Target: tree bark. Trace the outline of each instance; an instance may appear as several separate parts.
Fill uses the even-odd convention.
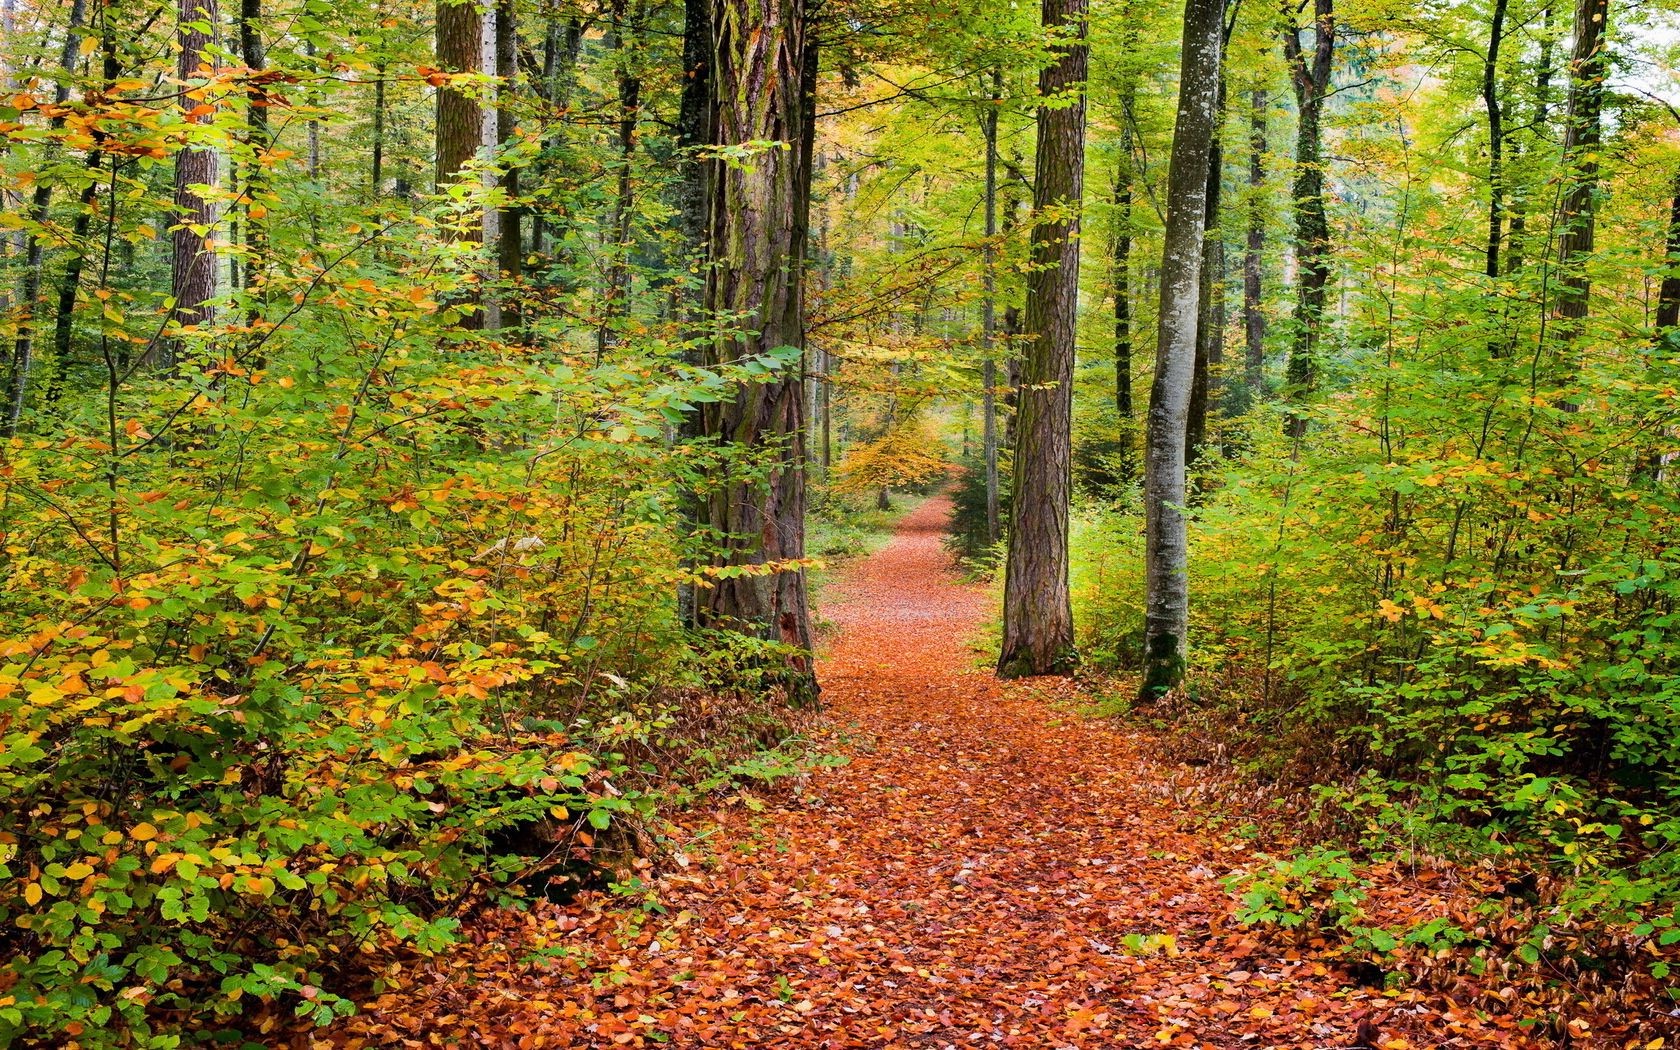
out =
[[[1266,170],[1268,93],[1263,89],[1255,89],[1251,96],[1248,182],[1250,191],[1244,260],[1244,289],[1245,375],[1246,395],[1250,402],[1262,394],[1264,386],[1265,340],[1266,321],[1263,310],[1264,253],[1266,234],[1266,211],[1264,197]]]
[[[1198,325],[1208,166],[1216,119],[1222,26],[1222,0],[1186,0],[1179,101],[1168,178],[1162,269],[1157,365],[1151,392],[1147,433],[1145,479],[1146,543],[1146,601],[1144,659],[1141,693],[1145,700],[1159,699],[1182,681],[1186,659],[1189,604],[1187,526],[1184,510],[1186,483],[1186,428]]]
[[[217,259],[205,244],[217,220],[216,205],[194,187],[216,185],[218,174],[217,154],[211,149],[188,146],[177,153],[174,177],[175,227],[172,232],[171,289],[174,304],[169,323],[183,328],[207,324],[213,317],[208,304],[217,291]],[[180,49],[177,73],[182,81],[198,78],[201,65],[214,61],[209,52],[219,17],[216,0],[179,0],[177,36]],[[173,335],[162,341],[156,363],[167,369],[178,365],[184,343]],[[213,117],[199,110],[207,105],[189,96],[184,88],[180,103],[188,124],[208,124]]]
[[[714,0],[711,19],[712,139],[720,147],[762,142],[783,144],[760,151],[749,166],[706,161],[709,223],[704,313],[718,322],[704,348],[706,365],[731,364],[785,347],[803,348],[802,289],[810,173],[805,128],[809,61],[805,0]],[[726,628],[809,651],[810,634],[805,572],[795,561],[803,558],[806,493],[802,376],[795,365],[768,382],[742,384],[732,396],[700,409],[704,436],[768,467],[761,477],[727,477],[716,483],[700,500],[699,517],[716,544],[715,567],[772,565],[770,572],[720,575],[695,599],[700,626]],[[792,702],[813,702],[818,690],[808,654],[791,657],[782,677]]]
[[[1325,199],[1321,125],[1322,105],[1329,90],[1333,65],[1335,33],[1334,0],[1314,0],[1313,39],[1310,60],[1288,6],[1282,40],[1297,103],[1298,119],[1292,194],[1295,217],[1295,249],[1298,271],[1296,315],[1292,320],[1293,338],[1286,374],[1290,400],[1299,406],[1315,386],[1329,272],[1330,237]],[[1293,409],[1286,418],[1286,433],[1298,438],[1306,434],[1306,419]]]
[[[502,176],[502,187],[508,201],[500,207],[497,226],[497,267],[508,292],[502,296],[500,321],[503,328],[518,328],[522,322],[518,285],[522,274],[524,251],[522,223],[524,209],[519,202],[520,186],[520,168],[509,162]],[[498,149],[504,149],[514,137],[517,123],[512,103],[518,82],[518,34],[515,3],[511,0],[496,0],[496,27],[497,123],[496,140]]]
[[[1671,183],[1671,204],[1665,244],[1665,271],[1660,285],[1655,321],[1658,340],[1662,339],[1666,331],[1680,324],[1680,172],[1676,172]]]
[[[997,372],[995,354],[996,331],[997,199],[997,139],[1002,90],[1002,72],[994,69],[991,73],[992,85],[982,119],[982,128],[985,145],[984,233],[982,322],[981,333],[982,373],[982,442],[986,513],[986,534],[988,546],[996,544],[1000,537],[999,456],[996,395]]]
[[[608,248],[609,260],[603,316],[597,330],[597,358],[601,358],[619,340],[618,326],[628,314],[632,274],[630,265],[631,233],[634,216],[634,192],[633,161],[640,115],[641,80],[634,71],[632,54],[635,44],[627,41],[624,33],[632,21],[639,21],[639,15],[627,20],[625,0],[614,0],[612,11],[615,26],[612,32],[618,101],[617,134],[618,170],[610,224],[612,243]]]
[[[1204,231],[1199,279],[1198,317],[1192,387],[1187,419],[1187,455],[1192,462],[1200,457],[1207,440],[1207,418],[1210,404],[1215,398],[1215,369],[1223,360],[1223,313],[1220,293],[1223,265],[1223,246],[1218,236],[1223,170],[1222,129],[1226,105],[1226,85],[1223,62],[1225,37],[1224,0],[1220,0],[1221,40],[1215,114],[1206,175]]]
[[[1605,36],[1609,0],[1577,0],[1563,151],[1565,180],[1558,223],[1559,292],[1556,300],[1557,333],[1565,345],[1575,338],[1588,311],[1590,281],[1582,266],[1594,250],[1596,199],[1599,177],[1598,150],[1602,135],[1601,114],[1605,80],[1609,71]]]
[[[263,200],[268,194],[267,168],[264,161],[270,140],[268,107],[269,99],[266,89],[257,86],[247,91],[246,145],[250,155],[244,191],[244,215],[247,256],[242,287],[250,301],[247,310],[248,320],[255,322],[261,320],[264,289],[268,267],[268,236],[267,207]],[[250,71],[261,72],[266,68],[266,56],[261,32],[262,0],[241,0],[239,30],[242,61]]]
[[[435,144],[435,189],[441,193],[457,180],[461,171],[475,156],[483,137],[484,114],[474,92],[447,85],[439,88],[436,99]],[[436,48],[438,64],[446,73],[473,73],[482,72],[483,14],[476,0],[439,0],[436,15]],[[463,296],[458,302],[470,308],[462,320],[460,327],[471,330],[482,329],[484,322],[479,296]],[[454,236],[476,241],[482,238],[482,222],[457,232]]]
[[[1508,0],[1494,0],[1489,29],[1489,43],[1485,54],[1482,83],[1482,93],[1488,127],[1489,143],[1489,189],[1490,195],[1484,269],[1485,276],[1496,278],[1501,275],[1501,252],[1503,236],[1505,191],[1503,164],[1504,135],[1502,106],[1498,90],[1498,62],[1503,39]]]
[[[1004,678],[1065,673],[1077,666],[1068,578],[1072,392],[1077,326],[1079,208],[1082,200],[1087,67],[1086,0],[1042,0],[1043,26],[1059,34],[1054,61],[1040,72],[1039,96],[1057,101],[1039,105],[1031,254],[1034,269],[1028,274],[1024,339],[1026,343],[1013,478],[999,673]]]

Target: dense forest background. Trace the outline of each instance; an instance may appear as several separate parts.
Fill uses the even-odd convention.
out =
[[[1595,989],[1667,976],[1680,899],[1680,560],[1674,552],[1680,314],[1680,119],[1674,10],[1602,0],[1339,0],[1011,5],[842,0],[500,0],[490,5],[321,0],[5,0],[0,56],[0,330],[5,388],[0,506],[0,1041],[164,1046],[181,1031],[247,1028],[277,1008],[325,1024],[354,1009],[343,957],[443,950],[479,902],[635,883],[655,810],[818,761],[799,732],[816,704],[807,575],[824,559],[856,552],[898,494],[954,480],[953,554],[1004,592],[1003,673],[1093,672],[1116,712],[1159,723],[1172,749],[1270,786],[1310,844],[1234,888],[1246,920],[1464,956],[1466,967]],[[1519,923],[1377,931],[1358,922],[1355,862],[1427,854],[1497,868],[1530,906]]]

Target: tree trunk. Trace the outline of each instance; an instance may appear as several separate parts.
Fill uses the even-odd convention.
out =
[[[615,27],[612,32],[614,44],[618,101],[617,134],[618,170],[610,224],[611,243],[608,247],[607,285],[602,319],[597,330],[597,359],[618,342],[620,325],[628,313],[632,275],[630,263],[631,233],[634,216],[634,192],[633,163],[640,112],[641,81],[633,69],[635,43],[627,40],[624,34],[630,23],[626,18],[625,0],[615,0],[612,10]]]
[[[981,329],[983,462],[986,509],[986,535],[988,545],[996,544],[1000,537],[999,457],[996,396],[997,370],[994,349],[996,339],[997,191],[997,140],[1002,91],[1002,72],[994,69],[991,74],[992,88],[982,120],[985,151],[984,230],[982,324]]]
[[[1671,204],[1665,246],[1665,268],[1660,286],[1655,321],[1659,341],[1667,331],[1680,324],[1680,172],[1676,172],[1671,183]]]
[[[1502,107],[1499,97],[1497,72],[1508,0],[1495,0],[1490,22],[1489,41],[1483,66],[1482,93],[1488,127],[1489,143],[1489,188],[1490,196],[1484,270],[1486,277],[1495,278],[1501,275],[1501,252],[1503,236],[1505,191],[1503,165],[1504,132]]]
[[[1251,96],[1248,182],[1250,191],[1244,260],[1244,295],[1243,310],[1245,341],[1245,377],[1246,397],[1250,403],[1263,394],[1264,378],[1266,321],[1263,310],[1263,280],[1266,216],[1264,193],[1266,171],[1268,93],[1263,89],[1255,89]]]
[[[497,227],[497,267],[508,292],[502,296],[500,321],[503,328],[517,328],[522,323],[518,285],[522,272],[524,253],[522,230],[523,208],[519,203],[520,171],[518,166],[509,163],[502,176],[502,186],[508,202],[499,208]],[[514,0],[498,0],[496,7],[497,34],[495,51],[498,99],[496,140],[498,149],[503,149],[514,138],[516,119],[512,102],[518,81],[518,33]]]
[[[1223,246],[1218,236],[1223,170],[1222,129],[1226,103],[1226,88],[1223,64],[1224,40],[1224,0],[1220,0],[1222,30],[1219,73],[1213,134],[1209,149],[1206,177],[1204,231],[1199,281],[1197,330],[1191,395],[1187,418],[1187,456],[1192,462],[1200,457],[1206,444],[1208,407],[1215,395],[1215,369],[1223,357],[1223,321],[1219,290],[1223,266]]]
[[[1578,0],[1575,16],[1574,37],[1564,135],[1564,186],[1558,224],[1559,291],[1556,302],[1557,334],[1566,345],[1580,332],[1582,320],[1587,317],[1590,283],[1582,265],[1594,250],[1596,198],[1599,178],[1598,150],[1601,139],[1601,114],[1605,80],[1609,72],[1608,53],[1604,40],[1609,0]],[[1565,373],[1573,373],[1573,365],[1567,365]]]
[[[463,168],[474,158],[483,138],[484,114],[474,91],[444,85],[437,91],[435,131],[435,189],[440,192],[455,182]],[[436,16],[436,48],[438,64],[447,73],[481,73],[484,25],[483,12],[474,0],[439,0]],[[461,321],[461,327],[474,330],[483,328],[484,320],[478,296],[465,296],[463,304],[470,308]],[[467,228],[452,235],[476,241],[482,238],[482,226],[469,224]]]
[[[707,232],[707,194],[706,177],[710,168],[698,158],[695,151],[710,144],[712,125],[711,102],[711,0],[688,0],[685,4],[683,74],[676,139],[680,154],[680,179],[677,192],[679,224],[684,235],[687,258],[697,258]]]
[[[268,152],[268,91],[261,87],[249,89],[245,97],[245,144],[251,158],[245,174],[245,280],[241,286],[250,302],[246,309],[246,318],[253,323],[262,319],[263,287],[268,278],[268,169],[263,162]],[[247,68],[259,72],[269,67],[263,48],[262,27],[262,0],[239,0],[239,53]]]
[[[217,290],[217,260],[205,244],[217,220],[216,206],[194,187],[216,185],[219,168],[215,151],[188,145],[176,155],[174,179],[175,228],[172,233],[171,290],[174,304],[169,323],[182,328],[207,324],[213,318],[209,304]],[[209,52],[219,17],[215,0],[179,0],[177,37],[180,50],[177,73],[182,82],[200,78],[199,66],[215,62]],[[177,366],[184,344],[175,336],[163,340],[156,363],[167,369]],[[213,114],[198,111],[208,106],[182,93],[181,106],[188,124],[208,124]]]
[[[1324,191],[1321,122],[1323,101],[1329,90],[1334,52],[1334,0],[1314,0],[1312,55],[1309,61],[1301,36],[1301,29],[1292,23],[1284,28],[1283,41],[1297,103],[1298,121],[1292,194],[1295,217],[1295,248],[1298,276],[1296,315],[1292,320],[1293,338],[1286,374],[1290,400],[1299,406],[1315,386],[1329,271],[1330,239]],[[1298,438],[1306,434],[1306,419],[1293,409],[1286,419],[1286,433]]]
[[[1113,362],[1115,385],[1115,406],[1119,422],[1120,468],[1121,479],[1130,483],[1136,475],[1136,443],[1133,382],[1132,269],[1134,184],[1133,155],[1133,109],[1135,98],[1135,82],[1129,75],[1121,86],[1120,109],[1121,133],[1114,194],[1115,220],[1112,271],[1114,338]]]
[[[704,305],[707,316],[742,324],[743,330],[717,334],[704,346],[705,364],[716,366],[760,356],[781,347],[803,348],[802,285],[810,170],[805,129],[808,46],[805,0],[714,0],[711,23],[712,141],[725,147],[767,142],[785,145],[761,150],[748,166],[708,161],[709,227]],[[773,565],[770,573],[721,576],[697,596],[696,616],[701,626],[726,628],[809,651],[810,629],[804,568],[790,563],[803,558],[806,493],[802,378],[796,365],[788,365],[772,382],[742,384],[730,398],[701,407],[702,434],[720,444],[731,444],[770,467],[763,477],[724,478],[706,493],[699,508],[700,523],[714,535],[716,566]],[[794,703],[814,701],[817,689],[808,654],[790,658],[783,680]]]
[[[1540,36],[1540,46],[1536,66],[1535,89],[1535,110],[1531,124],[1532,134],[1544,136],[1550,117],[1550,104],[1553,50],[1552,29],[1554,13],[1553,4],[1547,3],[1543,10],[1543,26]],[[1522,185],[1519,181],[1512,187],[1506,248],[1502,265],[1506,274],[1515,273],[1523,267],[1528,201]],[[1513,142],[1513,152],[1520,151],[1520,140]]]
[[[1065,673],[1077,666],[1068,578],[1072,392],[1077,326],[1079,208],[1082,198],[1087,67],[1086,0],[1042,0],[1042,20],[1045,28],[1058,34],[1054,61],[1039,73],[1040,98],[1057,97],[1058,104],[1039,106],[1031,258],[1034,265],[1028,276],[1024,338],[1026,342],[1012,488],[999,675],[1006,678]]]
[[[1222,0],[1186,0],[1179,101],[1168,178],[1161,284],[1157,366],[1151,392],[1147,431],[1145,481],[1146,541],[1146,608],[1142,698],[1156,700],[1180,683],[1185,666],[1188,623],[1187,526],[1184,510],[1186,483],[1186,427],[1197,337],[1208,167],[1216,119],[1222,28]]]

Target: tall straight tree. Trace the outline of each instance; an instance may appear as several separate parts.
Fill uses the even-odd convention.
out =
[[[1158,699],[1178,684],[1184,672],[1188,624],[1187,525],[1184,509],[1186,489],[1186,428],[1196,352],[1210,156],[1218,106],[1221,57],[1223,0],[1187,0],[1185,7],[1179,97],[1168,179],[1160,296],[1157,366],[1151,390],[1145,453],[1146,577],[1145,649],[1141,691],[1144,700]]]
[[[1264,250],[1267,226],[1264,193],[1266,170],[1268,91],[1256,87],[1251,93],[1248,182],[1249,194],[1244,261],[1244,292],[1243,309],[1245,340],[1245,385],[1248,398],[1256,398],[1264,391],[1264,342],[1266,323],[1263,307]]]
[[[988,544],[996,544],[1000,536],[999,452],[996,401],[997,369],[994,349],[996,341],[997,200],[998,136],[999,113],[1002,103],[1002,71],[993,69],[990,74],[991,87],[982,118],[982,129],[985,145],[984,231],[986,239],[983,259],[982,342],[982,389],[983,461],[986,508],[986,536]]]
[[[454,182],[462,168],[475,156],[484,136],[484,114],[474,91],[446,84],[439,88],[436,97],[435,146],[435,188],[441,192]],[[436,57],[443,71],[450,74],[481,72],[483,67],[484,14],[475,0],[439,0],[436,11]],[[484,320],[481,310],[473,309],[463,318],[462,328],[482,329]],[[482,236],[481,227],[473,226],[457,235],[477,240]]]
[[[1329,274],[1330,232],[1326,208],[1322,134],[1322,108],[1330,90],[1335,40],[1334,0],[1313,0],[1310,46],[1303,39],[1303,28],[1296,23],[1292,5],[1285,4],[1282,41],[1297,105],[1298,120],[1292,193],[1295,222],[1295,253],[1298,265],[1296,313],[1292,321],[1293,334],[1286,374],[1290,398],[1298,404],[1315,384]],[[1305,434],[1305,417],[1293,410],[1286,420],[1287,433],[1299,438]]]
[[[1599,145],[1602,137],[1601,118],[1605,82],[1609,69],[1605,39],[1609,0],[1577,0],[1564,135],[1564,180],[1557,232],[1560,287],[1556,302],[1559,337],[1568,342],[1578,333],[1582,319],[1587,316],[1590,281],[1581,264],[1595,247],[1595,207],[1599,176]]]
[[[1068,578],[1072,395],[1076,332],[1079,258],[1079,209],[1082,196],[1088,55],[1085,0],[1042,0],[1042,19],[1055,59],[1040,72],[1031,262],[1027,285],[1023,374],[1019,396],[999,673],[1003,677],[1065,673],[1077,666]]]
[[[803,350],[803,269],[808,223],[811,138],[806,129],[815,82],[805,0],[715,0],[711,5],[711,141],[721,149],[753,149],[750,163],[706,161],[708,217],[704,314],[710,331],[703,350],[705,365],[727,365],[787,348]],[[802,565],[806,500],[803,376],[795,363],[771,380],[740,385],[732,396],[701,408],[701,434],[733,453],[754,457],[753,469],[723,478],[701,498],[697,518],[717,541],[716,567],[770,566],[769,571],[721,575],[695,598],[700,625],[729,629],[809,650],[810,634],[806,580]],[[792,701],[814,701],[817,687],[808,657],[794,657],[783,676]]]
[[[174,176],[175,224],[172,231],[171,292],[174,304],[170,320],[180,326],[194,326],[210,321],[209,301],[216,295],[217,281],[216,257],[206,244],[217,218],[217,206],[202,190],[217,183],[218,162],[215,150],[189,145],[177,153]],[[202,77],[200,67],[211,61],[210,52],[219,18],[216,0],[179,0],[177,30],[178,51],[177,74],[183,82]],[[212,119],[211,107],[192,97],[190,91],[184,87],[180,105],[189,124],[206,124]],[[162,342],[161,366],[172,367],[178,362],[180,341],[172,338]]]

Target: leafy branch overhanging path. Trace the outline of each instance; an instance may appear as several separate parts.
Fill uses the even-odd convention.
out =
[[[688,867],[671,866],[658,882],[665,915],[644,917],[598,897],[499,916],[461,948],[348,1024],[348,1046],[484,1045],[510,1048],[635,1046],[758,1047],[1310,1048],[1352,1046],[1362,1017],[1381,1019],[1380,1047],[1526,1046],[1512,1019],[1477,1017],[1425,992],[1385,994],[1350,982],[1325,953],[1268,943],[1231,922],[1222,877],[1247,858],[1245,845],[1189,830],[1184,819],[1183,778],[1145,758],[1141,741],[1112,723],[1086,718],[1034,686],[1002,686],[967,648],[990,610],[985,590],[957,582],[940,539],[950,504],[939,496],[905,517],[890,544],[835,583],[826,611],[838,630],[821,665],[829,718],[851,760],[759,813],[702,814],[684,834],[711,832]]]

